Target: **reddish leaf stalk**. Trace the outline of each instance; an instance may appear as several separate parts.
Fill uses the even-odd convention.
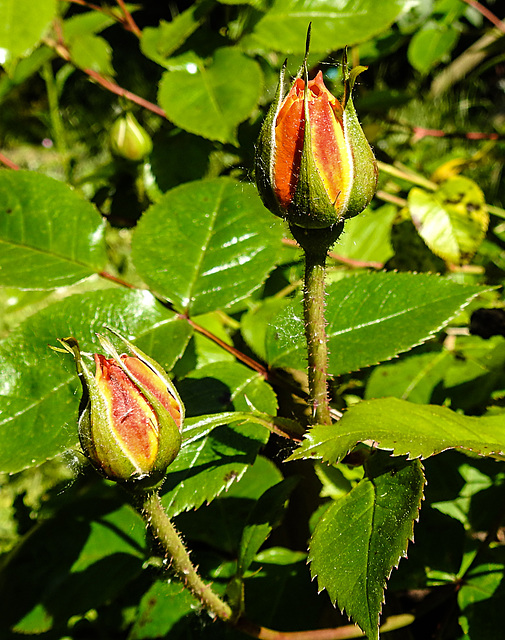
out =
[[[117,84],[110,79],[91,69],[86,68],[81,70],[89,77],[110,92],[125,98],[152,112],[161,117],[166,118],[166,113],[162,108],[127,90]],[[72,62],[70,54],[64,43],[55,41],[49,38],[45,40],[45,44],[53,49],[60,57],[69,62]]]
[[[19,170],[20,168],[19,166],[2,154],[0,152],[0,163],[4,164],[7,167],[14,170]]]
[[[133,33],[139,38],[142,36],[142,32],[134,20],[131,14],[127,8],[123,0],[116,0],[123,13],[126,23],[129,29]]]
[[[488,20],[500,30],[505,34],[505,22],[501,20],[479,2],[476,0],[463,0],[463,1],[474,8],[478,11]]]

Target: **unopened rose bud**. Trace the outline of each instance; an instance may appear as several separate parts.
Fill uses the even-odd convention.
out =
[[[112,150],[115,154],[128,160],[139,162],[152,151],[152,141],[149,135],[130,112],[115,121],[110,132],[110,142]]]
[[[184,417],[184,406],[174,386],[161,367],[145,354],[118,334],[113,332],[125,345],[132,355],[118,354],[111,342],[103,336],[98,337],[109,358],[99,354],[94,354],[96,368],[94,376],[83,360],[77,341],[71,337],[59,341],[74,357],[84,393],[79,420],[79,439],[85,454],[100,473],[109,479],[122,482],[140,482],[143,488],[158,485],[163,478],[168,466],[178,454],[181,444],[181,430]]]
[[[259,193],[265,205],[270,211],[294,225],[309,229],[326,228],[360,213],[369,203],[375,192],[377,180],[377,169],[375,159],[358,121],[351,97],[351,91],[356,77],[366,67],[359,67],[348,73],[344,56],[345,91],[342,104],[326,88],[321,72],[312,80],[308,81],[306,57],[291,88],[287,91],[285,77],[285,64],[282,69],[276,96],[263,124],[257,144],[255,164],[255,177]]]

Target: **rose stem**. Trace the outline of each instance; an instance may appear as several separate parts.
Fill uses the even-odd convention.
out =
[[[303,299],[305,331],[307,344],[308,364],[309,400],[312,406],[312,424],[331,424],[327,379],[328,375],[328,352],[325,315],[325,270],[327,254],[329,249],[343,230],[343,223],[324,229],[305,229],[290,224],[291,232],[304,251],[305,259],[305,278]]]
[[[165,550],[170,558],[174,572],[186,587],[204,606],[210,613],[224,621],[229,621],[232,615],[232,609],[214,593],[210,584],[205,584],[198,574],[180,537],[162,505],[157,491],[151,491],[140,495],[140,505],[139,512],[156,538]]]

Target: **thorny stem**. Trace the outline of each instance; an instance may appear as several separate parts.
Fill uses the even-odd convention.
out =
[[[304,317],[305,329],[308,351],[308,373],[310,401],[312,402],[312,420],[314,424],[331,424],[327,383],[328,359],[326,324],[324,313],[325,273],[326,253],[305,251]]]
[[[328,250],[343,230],[343,223],[327,229],[303,229],[294,225],[290,225],[291,232],[304,251],[305,257],[305,279],[303,300],[305,332],[307,344],[308,366],[309,400],[312,406],[312,424],[332,424],[330,411],[327,382],[328,372],[328,353],[325,316],[324,312],[325,302],[325,269]]]
[[[283,632],[258,625],[242,617],[237,620],[233,619],[232,609],[213,591],[210,584],[204,583],[191,561],[188,553],[177,532],[162,505],[157,491],[151,491],[134,497],[138,500],[139,512],[156,538],[170,557],[173,570],[188,590],[198,599],[211,615],[218,618],[250,636],[262,640],[340,640],[363,637],[362,631],[355,625],[347,625],[342,627],[296,632]],[[387,631],[406,626],[413,621],[413,616],[408,615],[392,616],[380,630]]]
[[[214,593],[210,584],[205,584],[197,572],[182,541],[162,505],[157,491],[144,493],[141,497],[140,513],[155,536],[161,544],[171,559],[173,570],[186,587],[204,606],[210,613],[224,621],[230,620],[232,613],[231,608]]]

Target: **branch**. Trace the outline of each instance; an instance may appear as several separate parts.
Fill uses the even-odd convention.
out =
[[[126,23],[129,29],[139,38],[142,36],[142,32],[134,20],[131,14],[127,8],[123,0],[116,0],[123,13]]]
[[[440,96],[448,90],[452,86],[464,78],[487,57],[489,48],[500,38],[504,36],[499,28],[493,28],[490,32],[485,34],[457,58],[438,75],[434,79],[431,85],[429,94],[432,98],[436,98]]]
[[[239,621],[233,626],[243,632],[259,640],[345,640],[355,638],[363,638],[364,634],[358,626],[354,625],[346,625],[334,628],[327,628],[304,631],[290,632],[286,632],[278,631],[257,625],[245,619],[239,619]],[[390,616],[380,628],[381,634],[408,626],[415,620],[414,616],[410,614],[402,614],[394,616]]]
[[[496,27],[504,33],[505,33],[505,23],[494,15],[488,8],[484,7],[481,3],[476,0],[461,0],[476,9],[479,12],[487,19]]]
[[[195,332],[199,333],[211,340],[216,344],[232,355],[247,366],[261,374],[265,380],[269,380],[271,376],[271,372],[261,364],[246,354],[243,353],[231,345],[228,344],[208,330],[194,322],[191,318],[186,315],[178,313],[178,317],[188,322]],[[129,289],[140,289],[134,285],[105,271],[101,271],[98,275],[106,279]],[[171,304],[166,301],[155,296],[164,306],[177,313]]]
[[[166,112],[156,104],[152,103],[137,95],[123,88],[108,78],[92,69],[86,68],[81,70],[93,80],[109,91],[115,94],[125,98],[139,105],[166,119]],[[51,48],[62,58],[68,62],[72,62],[69,50],[64,43],[55,41],[54,39],[46,38],[43,42]]]
[[[125,98],[139,105],[164,118],[167,118],[166,113],[162,108],[155,104],[150,102],[139,96],[121,87],[109,79],[94,70],[86,68],[82,70],[91,78],[110,92]]]
[[[143,34],[134,21],[126,6],[123,9],[121,0],[117,0],[122,10],[122,15],[117,15],[115,8],[104,7],[88,2],[85,0],[66,0],[67,1],[100,13],[112,18],[123,26],[127,30],[133,32],[138,38]],[[59,0],[64,2],[65,0]]]
[[[14,170],[19,170],[20,168],[19,166],[2,154],[0,152],[0,163],[4,164],[7,167]]]

